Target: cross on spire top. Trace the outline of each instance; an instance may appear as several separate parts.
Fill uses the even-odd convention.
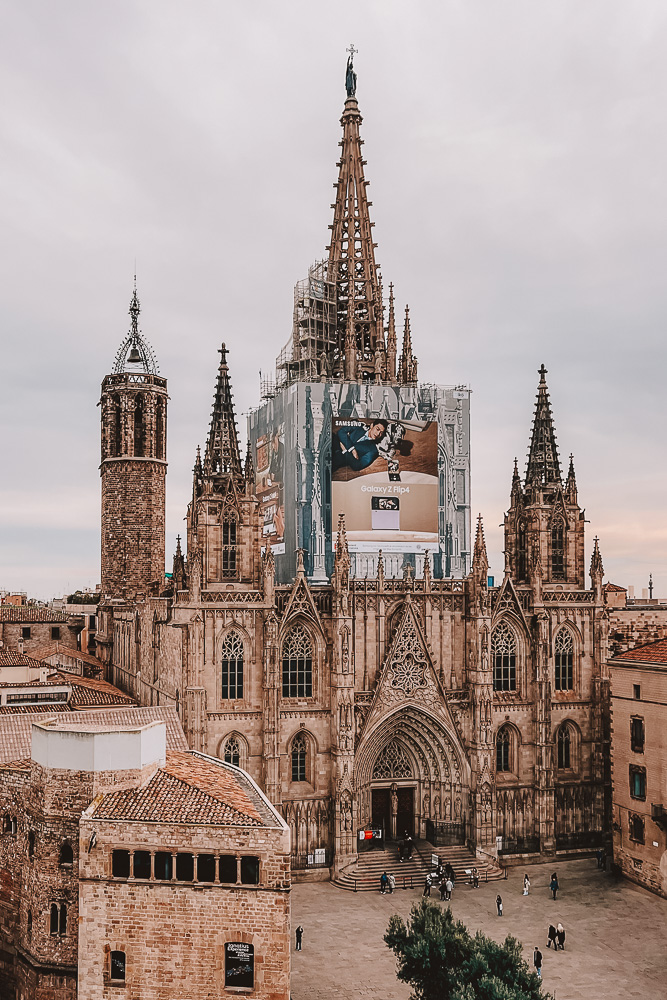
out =
[[[538,371],[540,375],[540,379],[541,383],[545,383],[546,381],[545,377],[548,371],[543,363]]]
[[[351,43],[350,47],[346,50],[350,55],[350,59],[353,60],[354,54],[359,51],[359,50],[354,47],[353,43]]]

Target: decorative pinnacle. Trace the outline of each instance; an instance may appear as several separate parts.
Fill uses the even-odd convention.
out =
[[[358,51],[352,43],[347,51],[349,54],[346,70],[346,90],[347,98],[354,98],[356,94],[356,89],[357,75],[353,68],[353,60],[354,54]]]
[[[137,293],[137,281],[136,274],[135,272],[133,291],[129,309],[129,313],[131,317],[132,327],[132,335],[135,340],[139,337],[138,323],[140,312],[140,304]]]
[[[543,363],[538,371],[540,375],[540,384],[546,384],[546,375],[548,371]]]

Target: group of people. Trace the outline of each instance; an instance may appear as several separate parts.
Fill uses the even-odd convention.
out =
[[[380,879],[380,890],[381,894],[389,893],[393,893],[395,886],[395,878],[392,874],[388,874],[385,870]]]
[[[554,950],[564,950],[565,938],[565,931],[562,923],[558,922],[556,926],[549,924],[547,946],[549,949],[553,943]],[[537,945],[534,946],[533,963],[538,978],[542,978],[542,966],[543,956]]]

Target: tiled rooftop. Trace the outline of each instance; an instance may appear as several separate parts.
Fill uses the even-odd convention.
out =
[[[167,750],[187,750],[187,743],[177,714],[174,709],[160,706],[146,707],[129,707],[95,709],[90,711],[77,711],[57,712],[58,722],[87,723],[98,732],[115,725],[135,727],[156,721],[165,721]],[[18,712],[4,713],[0,708],[0,765],[7,761],[21,759],[31,754],[32,712]],[[43,722],[51,714],[56,714],[52,705],[47,710],[46,706],[40,714]]]
[[[17,652],[3,649],[0,653],[0,667],[15,666],[27,666],[36,669],[40,669],[42,664],[40,659]]]
[[[65,702],[39,702],[30,704],[10,705],[0,706],[0,715],[35,714],[71,712],[69,705]]]
[[[124,705],[134,705],[135,701],[128,695],[124,693],[108,682],[100,679],[87,678],[64,671],[57,671],[49,675],[49,680],[53,683],[70,685],[72,689],[70,704],[73,709],[79,710],[101,706]]]
[[[0,622],[19,623],[58,623],[62,624],[66,623],[67,619],[63,613],[55,612],[50,609],[24,606],[5,605],[0,605]]]
[[[70,648],[57,641],[45,643],[37,647],[32,647],[32,655],[41,660],[54,658],[57,660],[51,665],[56,665],[58,656],[90,665],[99,669],[103,668],[103,663],[93,655],[87,652]]]
[[[635,663],[658,664],[667,665],[667,638],[666,638],[620,653],[614,657],[611,662],[615,663],[619,661],[627,661]]]
[[[261,826],[265,824],[275,825],[275,821],[250,782],[241,774],[229,766],[193,752],[168,752],[166,762],[144,787],[111,793],[105,796],[91,815],[97,819],[194,824]]]
[[[606,592],[627,592],[627,589],[612,583],[608,583],[603,586],[603,590]]]

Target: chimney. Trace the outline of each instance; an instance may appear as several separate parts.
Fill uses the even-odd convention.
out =
[[[23,654],[24,652],[24,641],[22,637],[18,641],[18,650],[19,654]]]

